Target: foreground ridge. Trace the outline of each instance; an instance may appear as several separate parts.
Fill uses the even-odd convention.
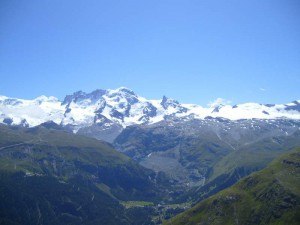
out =
[[[261,224],[286,224],[293,225],[299,224],[300,194],[300,179],[299,175],[300,169],[300,150],[299,148],[290,153],[280,157],[272,163],[266,168],[243,179],[233,186],[197,204],[192,208],[170,220],[167,224],[177,225],[181,224],[188,225],[192,225],[196,224],[200,225],[209,224],[213,225],[238,224],[260,225]]]

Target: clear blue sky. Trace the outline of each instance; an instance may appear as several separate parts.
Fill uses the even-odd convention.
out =
[[[218,97],[230,100],[234,103],[253,101],[264,103],[285,103],[300,98],[300,0],[253,0],[249,1],[235,0],[180,0],[134,0],[81,1],[71,0],[0,0],[0,94],[14,97],[33,98],[43,94],[56,96],[60,98],[77,90],[89,91],[99,88],[105,89],[123,86],[129,87],[139,94],[148,98],[161,98],[164,94],[185,103],[195,103],[204,105]]]

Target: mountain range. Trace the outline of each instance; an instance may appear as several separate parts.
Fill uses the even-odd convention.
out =
[[[265,166],[283,150],[300,145],[299,131],[300,127],[300,102],[296,101],[285,104],[270,104],[248,103],[231,106],[220,103],[216,103],[206,107],[190,104],[181,104],[177,101],[163,96],[162,100],[148,100],[139,96],[128,88],[123,87],[113,90],[97,90],[87,93],[79,91],[67,96],[61,101],[54,97],[42,96],[32,100],[19,99],[0,96],[0,123],[13,126],[29,127],[40,126],[68,131],[111,143],[113,147],[136,161],[141,165],[156,172],[162,172],[180,186],[191,188],[202,186],[215,179],[219,179],[226,174],[227,178],[223,179],[225,187],[239,180],[230,175],[238,171],[238,177],[244,176]],[[236,163],[236,157],[243,157],[246,155],[261,154],[259,159],[254,158],[250,163]],[[256,152],[249,154],[249,149]],[[251,160],[251,156],[246,158]],[[272,151],[269,150],[272,145]]]
[[[97,138],[111,142],[120,134],[123,129],[131,125],[148,124],[154,124],[166,120],[189,120],[193,119],[204,120],[212,118],[223,118],[235,121],[246,119],[285,119],[300,120],[300,101],[295,101],[285,104],[270,104],[248,103],[240,104],[232,106],[219,103],[211,104],[208,108],[193,104],[181,104],[177,101],[165,96],[160,100],[148,100],[138,95],[128,88],[122,87],[114,90],[103,90],[99,89],[88,93],[79,91],[67,96],[61,101],[54,97],[41,96],[35,99],[31,100],[12,98],[4,96],[0,96],[0,123],[11,125],[21,125],[26,127],[30,127],[51,121],[75,133],[81,133],[88,134]]]
[[[285,104],[270,104],[246,103],[233,106],[219,102],[205,107],[193,104],[182,104],[177,101],[163,96],[162,100],[148,100],[139,96],[129,89],[122,87],[114,90],[96,90],[90,93],[79,91],[67,96],[61,101],[54,97],[42,96],[32,100],[19,99],[0,96],[0,189],[5,197],[2,201],[0,217],[0,223],[29,224],[33,221],[38,222],[64,224],[92,224],[105,221],[109,224],[161,224],[163,220],[169,218],[233,185],[244,177],[267,166],[273,159],[300,145],[300,100]],[[57,192],[59,196],[52,196],[51,190]],[[106,213],[99,214],[99,209]],[[24,206],[23,198],[27,199]]]

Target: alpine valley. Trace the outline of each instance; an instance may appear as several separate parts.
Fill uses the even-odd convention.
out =
[[[169,224],[296,224],[300,220],[299,209],[299,188],[298,164],[299,150],[293,150],[300,145],[300,100],[284,104],[271,104],[245,103],[232,106],[219,101],[206,107],[193,104],[182,104],[177,101],[163,96],[162,100],[148,100],[136,94],[130,89],[122,87],[114,90],[96,90],[90,93],[79,91],[67,96],[61,101],[54,97],[42,96],[32,100],[27,100],[0,96],[0,195],[0,224],[159,224],[193,206],[193,208],[169,221]],[[244,198],[250,198],[253,209],[267,208],[255,196],[269,197],[274,195],[278,201],[271,204],[274,209],[280,208],[288,195],[288,204],[294,206],[286,213],[278,213],[269,218],[253,218],[252,214],[236,208],[239,204],[244,207]],[[279,157],[270,167],[276,169],[264,169],[270,162]],[[263,171],[254,175],[249,174],[259,170]],[[214,218],[208,213],[213,208]],[[223,214],[226,221],[221,219],[219,213]],[[288,213],[294,217],[289,221]],[[293,155],[280,156],[289,152]],[[277,196],[278,184],[280,189]]]

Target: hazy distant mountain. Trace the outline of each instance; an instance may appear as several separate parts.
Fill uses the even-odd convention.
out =
[[[181,183],[186,187],[199,187],[219,177],[218,186],[223,182],[225,186],[236,182],[239,178],[264,167],[269,162],[287,149],[300,146],[300,120],[294,120],[281,119],[273,120],[267,120],[257,119],[232,121],[232,120],[217,118],[208,118],[204,120],[191,119],[189,120],[165,120],[154,124],[136,125],[125,128],[115,140],[113,144],[120,151],[139,162],[142,165],[156,171],[163,171],[175,180]],[[235,178],[230,175],[235,172],[239,172]]]

